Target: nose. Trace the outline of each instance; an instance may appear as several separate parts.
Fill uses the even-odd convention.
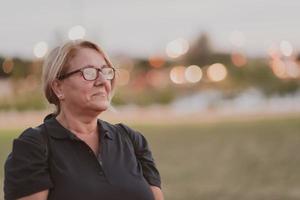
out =
[[[107,98],[109,99],[109,97],[111,90],[111,81],[104,78],[104,75],[103,77],[102,73],[99,72],[99,76],[97,78],[94,82],[94,87],[97,87],[104,88],[107,94]]]
[[[98,85],[103,84],[109,81],[105,79],[103,75],[99,70],[98,72],[98,76],[95,81],[95,85]]]

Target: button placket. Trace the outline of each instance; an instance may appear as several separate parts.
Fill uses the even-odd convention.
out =
[[[93,151],[84,141],[80,141],[81,145],[84,146],[85,150],[86,148],[88,152],[93,158],[93,159],[97,159],[96,160],[98,164],[97,163],[99,169],[98,170],[98,174],[102,176],[104,175],[104,173],[103,168],[101,163],[99,163],[98,159],[95,155]]]
[[[94,153],[92,149],[82,140],[78,139],[78,140],[80,144],[86,152],[86,149],[88,153],[91,157],[92,155],[93,160],[96,160],[97,164],[98,168],[97,166],[97,170],[96,172],[99,176],[104,177],[109,183],[109,180],[107,178],[103,169],[102,160],[100,163],[98,159],[98,158]],[[102,153],[102,146],[104,141],[100,139],[99,143],[100,145],[100,156]]]

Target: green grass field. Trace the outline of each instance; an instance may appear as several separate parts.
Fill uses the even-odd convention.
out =
[[[165,199],[176,200],[284,200],[300,199],[300,116],[247,121],[246,120],[209,123],[178,125],[137,125],[131,126],[144,133],[149,142],[162,177]],[[1,171],[0,175],[2,187],[3,187],[3,164],[9,151],[11,150],[11,143],[13,138],[20,133],[20,130],[0,130],[0,157]],[[0,194],[0,199],[4,199],[2,190]]]

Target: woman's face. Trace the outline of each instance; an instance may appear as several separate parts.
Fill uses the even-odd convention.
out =
[[[80,71],[60,81],[60,88],[63,95],[61,99],[61,107],[65,106],[66,108],[74,110],[81,112],[87,112],[100,113],[108,108],[110,103],[108,98],[111,92],[111,81],[105,79],[100,73],[97,79],[93,81],[89,81],[85,80]],[[103,57],[100,53],[93,49],[89,48],[82,48],[76,52],[74,57],[69,61],[66,73],[88,66],[92,66],[97,68],[101,68],[107,64]]]

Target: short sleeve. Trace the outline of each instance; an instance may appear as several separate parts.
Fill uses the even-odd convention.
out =
[[[36,130],[38,129],[29,128],[22,133],[19,138],[15,139],[14,138],[12,152],[9,154],[5,164],[4,190],[5,200],[11,200],[26,196],[49,188],[53,187],[53,184],[50,178],[46,150],[46,145],[43,137],[40,131]]]
[[[145,137],[139,132],[121,123],[119,125],[123,127],[127,132],[129,137],[130,137],[134,147],[137,158],[141,164],[143,172],[143,174],[145,178],[149,184],[161,188],[161,179],[160,174],[157,168],[149,146],[147,141]]]

